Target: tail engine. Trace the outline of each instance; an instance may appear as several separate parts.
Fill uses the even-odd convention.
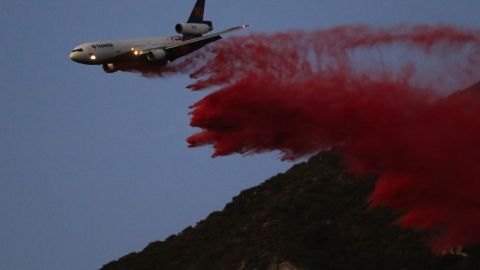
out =
[[[180,23],[175,26],[175,28],[176,32],[180,34],[195,35],[201,35],[209,32],[213,30],[213,26],[211,22],[209,21],[203,21],[200,23]]]

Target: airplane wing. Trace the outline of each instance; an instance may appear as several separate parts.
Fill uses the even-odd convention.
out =
[[[243,29],[250,26],[248,25],[243,25],[239,26],[233,27],[220,32],[204,36],[183,41],[166,47],[156,48],[152,48],[145,51],[146,52],[158,49],[163,49],[166,53],[166,57],[169,61],[173,61],[178,58],[197,50],[210,43],[218,40],[222,38],[221,35],[231,32]]]
[[[166,51],[169,50],[186,45],[196,43],[202,41],[211,39],[227,33],[243,29],[250,26],[251,25],[240,25],[242,26],[233,27],[229,29],[216,33],[196,38],[184,41],[181,42],[164,48]]]

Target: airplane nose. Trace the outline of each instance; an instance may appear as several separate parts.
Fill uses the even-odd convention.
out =
[[[72,52],[69,54],[69,58],[73,61],[75,62],[79,62],[79,58],[80,58],[78,53],[76,52]]]

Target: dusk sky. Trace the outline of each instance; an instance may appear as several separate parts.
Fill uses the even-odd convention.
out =
[[[67,57],[73,47],[85,41],[174,34],[175,24],[186,20],[196,0],[130,1],[35,1],[1,0],[0,5],[0,37],[3,51],[0,63],[0,269],[11,270],[41,269],[56,270],[99,269],[103,264],[134,251],[140,251],[150,242],[164,239],[203,219],[212,211],[219,210],[242,190],[256,185],[268,178],[289,168],[293,163],[280,161],[278,153],[211,158],[211,147],[189,149],[184,139],[197,131],[189,126],[188,107],[211,91],[191,92],[184,87],[192,82],[186,75],[148,79],[135,74],[125,73],[106,74],[100,66],[85,66],[73,62]],[[311,0],[289,1],[280,0],[244,1],[207,0],[205,19],[213,20],[216,31],[242,24],[253,24],[248,30],[230,35],[241,35],[258,32],[271,33],[295,29],[308,30],[357,23],[381,26],[389,26],[405,23],[450,24],[480,29],[478,14],[480,4],[478,0],[449,1],[445,0],[349,0]]]

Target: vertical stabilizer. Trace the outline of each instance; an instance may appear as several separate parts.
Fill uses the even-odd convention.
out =
[[[195,5],[187,22],[188,23],[199,23],[203,22],[204,12],[205,4],[205,0],[197,0],[197,1]]]
[[[210,30],[212,30],[213,29],[211,21],[204,21],[203,18],[204,18],[205,0],[197,0],[188,20],[187,23],[197,23],[206,24],[210,26]],[[183,40],[187,40],[203,36],[200,34],[183,34]]]

